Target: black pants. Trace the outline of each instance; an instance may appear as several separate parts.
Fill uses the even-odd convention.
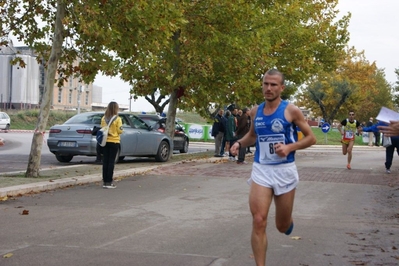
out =
[[[378,132],[374,132],[375,140],[375,145],[378,146],[380,145],[380,135],[382,135]]]
[[[224,155],[225,151],[224,152],[225,148],[225,142],[226,144],[225,136],[223,136],[221,146],[220,155]]]
[[[96,161],[102,161],[102,148],[97,142],[96,151],[97,155],[96,156]]]
[[[111,184],[113,180],[113,176],[115,164],[115,161],[117,153],[120,147],[120,143],[115,143],[107,142],[105,146],[105,147],[102,148],[103,154],[103,167],[102,172],[103,182],[109,184]]]
[[[246,151],[246,147],[241,147],[239,150],[238,157],[237,161],[240,162],[244,162],[245,160]],[[242,136],[238,136],[238,140],[242,138],[245,135],[240,135]]]
[[[385,165],[386,169],[390,169],[392,164],[394,152],[396,147],[396,150],[399,156],[399,140],[395,138],[391,138],[392,145],[386,147],[386,160]]]

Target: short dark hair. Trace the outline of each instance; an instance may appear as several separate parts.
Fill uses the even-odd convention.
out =
[[[285,83],[285,78],[283,73],[276,69],[270,69],[264,74],[267,75],[279,75],[281,78],[281,84],[284,85]]]

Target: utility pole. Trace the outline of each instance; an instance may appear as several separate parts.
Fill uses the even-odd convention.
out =
[[[77,101],[78,105],[78,112],[76,113],[80,114],[80,100],[81,94],[83,90],[82,84],[80,82],[78,85],[78,97]]]

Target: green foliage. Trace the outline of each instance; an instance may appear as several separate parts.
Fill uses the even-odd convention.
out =
[[[382,106],[393,108],[394,90],[386,80],[384,72],[373,63],[368,62],[365,58],[364,52],[358,52],[353,48],[347,50],[346,58],[339,63],[339,67],[335,70],[317,75],[313,79],[308,81],[306,86],[303,86],[301,91],[297,96],[297,105],[311,109],[314,115],[322,117],[331,123],[335,119],[342,119],[347,116],[348,110],[354,110],[356,113],[356,119],[360,121],[367,121],[370,116],[375,118]]]
[[[162,95],[171,95],[179,90],[184,90],[184,94],[179,100],[177,108],[189,111],[194,110],[206,116],[206,111],[214,104],[218,107],[233,103],[242,106],[250,106],[263,100],[260,84],[261,76],[268,68],[277,67],[284,73],[289,81],[299,84],[322,69],[333,69],[336,61],[330,58],[340,58],[348,39],[347,27],[348,16],[336,22],[336,0],[320,1],[275,1],[268,3],[261,1],[236,1],[214,0],[211,1],[180,1],[175,10],[167,15],[175,16],[174,30],[169,28],[170,35],[161,35],[156,45],[141,45],[141,39],[134,39],[138,45],[120,45],[120,42],[110,41],[109,45],[121,58],[119,70],[123,79],[133,84],[131,93],[143,96],[150,94],[154,88],[160,88]],[[125,20],[122,15],[119,22],[111,26],[123,36],[132,36],[131,29],[137,27],[133,21]],[[287,99],[295,90],[287,90]],[[149,14],[148,23],[153,15]]]

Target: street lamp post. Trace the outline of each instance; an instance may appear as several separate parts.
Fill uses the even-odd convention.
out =
[[[79,83],[78,86],[78,95],[77,95],[78,97],[77,102],[78,106],[77,111],[79,115],[80,113],[80,102],[81,94],[83,90],[83,87],[81,83]]]

